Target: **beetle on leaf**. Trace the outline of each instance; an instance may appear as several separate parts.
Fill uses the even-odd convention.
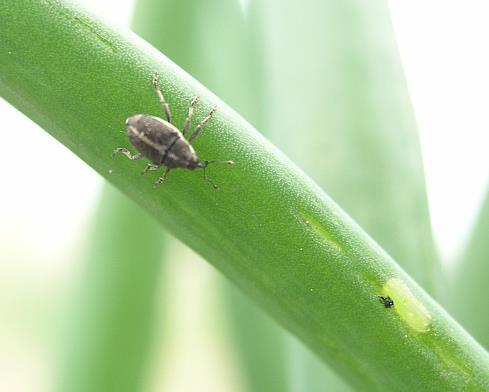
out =
[[[112,157],[119,153],[124,155],[131,160],[146,158],[150,161],[141,173],[143,175],[149,171],[156,170],[165,165],[165,173],[156,180],[155,186],[161,185],[167,178],[170,171],[176,168],[182,168],[192,170],[200,168],[204,170],[204,178],[217,190],[217,186],[206,175],[206,168],[211,164],[217,163],[228,164],[234,164],[234,161],[201,161],[191,144],[202,130],[204,126],[212,117],[216,110],[215,106],[196,127],[188,139],[183,136],[189,131],[195,106],[200,101],[199,97],[193,98],[188,109],[188,113],[182,131],[178,130],[172,123],[172,115],[169,107],[158,84],[158,74],[154,72],[152,84],[161,104],[166,117],[166,121],[158,117],[144,114],[137,114],[129,117],[126,121],[127,134],[129,141],[140,152],[132,156],[128,149],[121,147],[114,149]]]

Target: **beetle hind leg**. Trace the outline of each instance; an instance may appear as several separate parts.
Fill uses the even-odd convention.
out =
[[[119,147],[120,148],[116,148],[112,153],[112,157],[115,157],[116,154],[121,154],[125,155],[128,159],[133,160],[139,160],[143,158],[142,154],[140,153],[133,155],[132,156],[129,150],[125,148]]]
[[[164,112],[166,116],[167,121],[172,124],[172,115],[169,106],[164,97],[160,87],[158,83],[158,79],[159,75],[156,71],[153,75],[152,84],[154,90],[157,95]]]
[[[150,163],[141,171],[141,175],[143,175],[150,171],[156,170],[161,167],[161,165],[157,165]]]
[[[161,175],[154,184],[155,187],[157,187],[161,185],[168,177],[168,175],[171,169],[170,168],[166,168],[164,173],[162,177]]]

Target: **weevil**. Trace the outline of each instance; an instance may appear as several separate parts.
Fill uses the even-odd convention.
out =
[[[394,307],[394,302],[391,297],[387,296],[386,297],[382,296],[378,296],[380,302],[383,303],[386,308],[391,308],[393,305]]]
[[[144,175],[149,171],[156,170],[163,166],[165,167],[164,174],[157,179],[155,186],[161,185],[168,177],[170,171],[177,168],[192,170],[197,169],[203,169],[205,178],[216,190],[218,186],[208,179],[205,170],[211,164],[219,163],[226,164],[234,164],[232,160],[222,161],[201,161],[191,144],[200,133],[205,125],[212,117],[217,107],[213,107],[207,115],[195,128],[187,140],[184,136],[190,129],[194,108],[201,98],[195,97],[191,100],[186,118],[181,132],[172,122],[172,115],[168,104],[165,99],[158,82],[158,75],[155,71],[152,80],[152,86],[162,107],[166,120],[158,117],[144,114],[135,114],[126,119],[127,136],[131,144],[138,150],[137,154],[132,155],[130,151],[123,147],[116,148],[112,153],[113,158],[116,154],[122,154],[131,160],[138,160],[145,158],[150,161],[140,174]]]

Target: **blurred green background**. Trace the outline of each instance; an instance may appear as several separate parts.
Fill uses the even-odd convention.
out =
[[[452,155],[454,160],[469,162],[475,156],[474,168],[459,174],[448,162],[442,169],[455,176],[472,176],[474,185],[447,180],[445,192],[466,197],[444,207],[431,193],[431,213],[463,215],[458,232],[447,229],[439,257],[433,241],[423,163],[436,174],[436,160],[421,154],[419,136],[387,2],[316,0],[295,1],[173,0],[137,0],[133,3],[107,2],[98,10],[117,22],[125,23],[218,95],[267,136],[319,184],[426,289],[443,303],[482,344],[489,346],[489,320],[483,311],[489,272],[483,265],[488,249],[485,239],[488,224],[487,201],[472,235],[466,229],[474,219],[489,170],[487,159],[482,160],[476,142],[468,153]],[[296,340],[280,328],[201,259],[167,234],[145,213],[108,185],[100,186],[94,174],[64,150],[45,153],[59,158],[33,179],[23,180],[29,188],[59,187],[43,177],[56,170],[64,170],[73,178],[86,178],[84,199],[75,188],[50,193],[45,214],[36,210],[38,228],[3,207],[0,228],[0,288],[0,391],[330,391],[350,390],[346,380],[339,379]],[[442,149],[451,136],[438,130],[434,138]],[[18,200],[5,199],[2,204],[12,211],[12,205],[30,205],[22,197]],[[396,2],[390,2],[398,29],[404,22],[396,12]],[[15,119],[16,128],[29,127],[28,120]],[[467,247],[452,245],[457,234],[461,244],[465,234]],[[415,80],[411,86],[414,98],[421,96]],[[463,125],[481,131],[468,119]],[[428,177],[428,190],[438,185]],[[52,221],[52,208],[62,217]],[[433,145],[428,135],[423,146]]]

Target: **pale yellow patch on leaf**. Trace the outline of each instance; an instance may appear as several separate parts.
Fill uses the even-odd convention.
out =
[[[394,302],[393,308],[403,321],[404,320],[409,327],[419,333],[425,333],[429,331],[431,326],[431,316],[426,308],[413,294],[404,281],[398,278],[390,278],[382,288],[382,296],[389,296]]]

